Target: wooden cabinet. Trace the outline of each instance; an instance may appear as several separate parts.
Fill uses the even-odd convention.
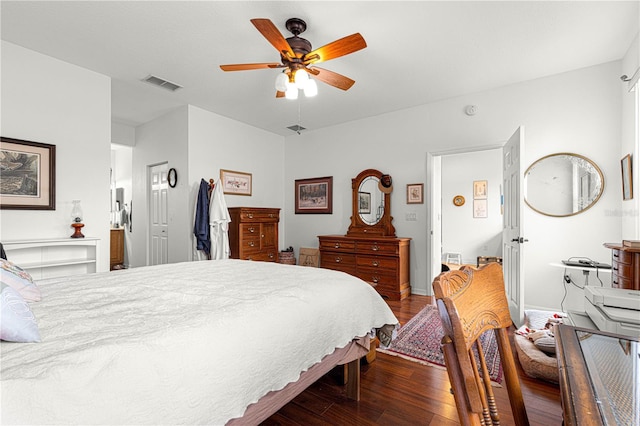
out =
[[[278,237],[279,209],[275,208],[235,207],[229,209],[231,220],[229,227],[229,238],[231,258],[249,260],[278,262]]]
[[[640,290],[640,248],[633,248],[624,246],[620,244],[605,243],[604,246],[612,250],[612,279],[611,284],[613,288]]]
[[[342,271],[358,277],[374,286],[381,295],[393,300],[402,300],[410,294],[410,277],[409,258],[410,238],[380,237],[376,238],[353,236],[330,235],[326,236],[319,236],[320,254],[320,266],[324,268]]]
[[[118,229],[110,229],[110,270],[119,269],[124,265],[124,231],[123,227]]]

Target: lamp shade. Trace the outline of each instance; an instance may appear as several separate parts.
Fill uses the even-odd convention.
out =
[[[290,82],[287,83],[287,88],[285,92],[285,96],[287,100],[288,99],[294,100],[298,98],[298,90],[295,84]]]
[[[316,96],[318,92],[318,88],[316,83],[314,79],[309,78],[305,85],[304,89],[304,93],[306,97],[312,97]]]
[[[302,69],[300,69],[295,72],[294,80],[296,85],[298,89],[304,89],[309,79],[308,73]]]
[[[282,92],[286,92],[287,88],[287,84],[289,81],[287,74],[283,72],[283,73],[278,74],[275,81],[275,89],[278,91]]]
[[[81,206],[81,201],[79,200],[74,200],[72,201],[73,205],[71,213],[71,218],[72,222],[77,223],[78,223],[82,222],[83,218],[83,214]]]

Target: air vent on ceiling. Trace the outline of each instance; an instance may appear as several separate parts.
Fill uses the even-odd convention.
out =
[[[175,91],[183,87],[177,84],[153,75],[149,75],[143,79],[143,81],[166,89],[171,91]]]
[[[306,130],[306,128],[299,125],[291,125],[293,126],[288,126],[287,128],[293,131],[298,133],[303,130]]]

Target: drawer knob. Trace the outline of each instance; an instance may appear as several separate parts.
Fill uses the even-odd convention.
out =
[[[269,258],[273,259],[274,258],[274,254],[273,253],[269,253]]]
[[[342,260],[342,258],[340,257],[336,257],[335,260],[336,263],[340,263]]]
[[[256,244],[252,241],[251,241],[247,244],[251,247],[254,247],[255,245]]]
[[[334,248],[340,248],[340,243],[335,243]]]
[[[377,267],[379,266],[379,262],[376,260],[377,261],[372,261],[372,266]]]
[[[379,281],[379,277],[375,276],[373,276],[372,279],[373,283],[377,284]]]
[[[248,213],[247,216],[248,218],[252,219],[253,218],[253,214],[252,213]]]
[[[254,233],[255,232],[255,228],[253,227],[252,227],[248,228],[248,229],[250,233]]]
[[[263,234],[261,234],[261,238],[264,238],[266,236]]]
[[[613,252],[613,257],[618,258],[619,256],[620,255],[616,252]]]
[[[374,244],[372,247],[373,252],[374,251],[378,251],[379,250],[379,246],[376,245],[378,244]]]
[[[272,214],[271,212],[269,215],[270,218],[273,218],[274,216],[273,212]]]

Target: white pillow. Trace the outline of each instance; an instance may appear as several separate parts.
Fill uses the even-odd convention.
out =
[[[40,342],[41,338],[35,317],[28,304],[16,290],[3,283],[0,283],[0,340],[25,343],[32,342]]]
[[[30,274],[25,271],[21,268],[10,261],[4,259],[0,259],[0,281],[16,290],[26,301],[33,302],[41,301],[41,294],[40,290],[34,282]]]

